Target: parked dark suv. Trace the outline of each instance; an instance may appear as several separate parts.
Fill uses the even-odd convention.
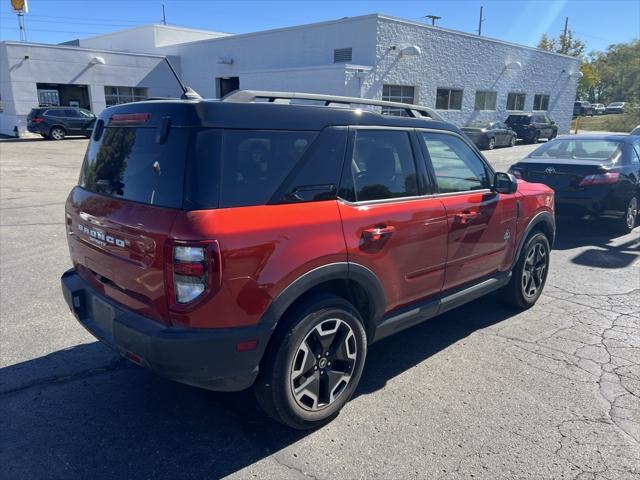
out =
[[[558,129],[554,122],[544,113],[524,113],[520,114],[510,114],[505,122],[509,127],[517,133],[517,137],[531,143],[537,143],[541,138],[552,139],[556,137]]]
[[[27,128],[30,132],[39,134],[47,139],[58,140],[62,140],[68,135],[80,135],[88,137],[90,136],[97,117],[91,112],[85,109],[70,107],[40,107],[38,108],[33,108],[27,117]]]
[[[240,390],[253,386],[259,403],[272,417],[294,428],[312,428],[335,417],[357,388],[369,344],[500,288],[504,299],[518,308],[532,307],[544,288],[555,229],[553,191],[544,185],[519,182],[510,174],[496,173],[458,128],[442,121],[434,111],[414,105],[334,96],[238,91],[219,101],[193,100],[146,101],[107,108],[99,117],[76,185],[66,202],[66,230],[73,267],[61,279],[64,296],[74,315],[87,330],[128,359],[172,379],[212,390]],[[385,115],[353,105],[400,110],[406,117]],[[294,99],[318,103],[314,106],[282,103]]]

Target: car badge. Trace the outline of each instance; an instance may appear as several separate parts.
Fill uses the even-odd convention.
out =
[[[556,172],[555,168],[551,167],[549,167],[545,169],[545,173],[548,174],[552,174],[556,173]]]

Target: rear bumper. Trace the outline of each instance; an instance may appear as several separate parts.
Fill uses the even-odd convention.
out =
[[[126,309],[96,292],[72,269],[63,274],[61,280],[64,297],[76,319],[96,338],[127,358],[163,376],[179,382],[211,390],[224,391],[238,391],[250,387],[257,377],[259,364],[271,333],[271,327],[262,324],[250,327],[222,329],[194,329],[179,327],[168,327]],[[236,350],[238,342],[258,341],[255,349],[240,352]]]
[[[616,200],[610,193],[603,189],[598,187],[592,187],[582,191],[572,193],[555,191],[555,200],[556,214],[562,216],[585,217],[583,216],[617,218],[624,215],[624,202],[621,200]]]

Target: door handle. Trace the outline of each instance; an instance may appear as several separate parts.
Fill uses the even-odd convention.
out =
[[[384,237],[391,235],[397,229],[393,226],[390,225],[388,226],[375,227],[363,230],[362,235],[366,241],[378,241]]]
[[[478,212],[466,211],[465,211],[455,215],[455,219],[464,224],[469,223],[473,220],[478,217]]]

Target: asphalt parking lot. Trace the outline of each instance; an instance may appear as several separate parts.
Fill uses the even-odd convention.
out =
[[[640,478],[640,227],[627,236],[614,236],[600,223],[560,222],[547,287],[537,306],[523,313],[503,307],[496,296],[486,297],[378,343],[371,347],[360,388],[335,422],[314,432],[292,432],[264,417],[247,393],[223,394],[204,391],[167,381],[121,360],[86,333],[70,314],[60,292],[59,275],[70,266],[63,222],[65,197],[76,181],[87,141],[75,138],[59,142],[29,139],[0,142],[0,445],[1,477],[26,479],[101,478],[302,478],[427,478],[533,478],[625,479]],[[504,170],[534,147],[523,145],[486,153],[497,169]]]

